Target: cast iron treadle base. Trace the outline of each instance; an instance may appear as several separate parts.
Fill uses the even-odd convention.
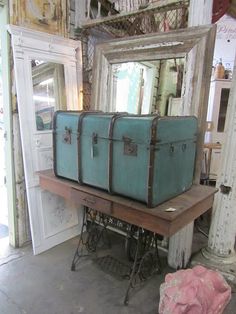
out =
[[[130,290],[146,280],[156,273],[161,273],[161,264],[158,252],[157,240],[158,235],[139,227],[122,222],[111,217],[96,211],[87,207],[84,207],[83,223],[77,248],[75,252],[71,267],[71,271],[75,271],[77,264],[82,257],[87,256],[91,253],[96,253],[98,246],[101,241],[109,247],[111,247],[111,245],[107,228],[110,224],[114,229],[114,225],[122,226],[124,232],[125,228],[126,240],[126,251],[129,261],[133,261],[132,268],[109,255],[102,257],[96,259],[98,265],[110,273],[118,275],[119,277],[128,278],[129,282],[123,304],[128,305],[129,301],[129,296]],[[82,251],[86,249],[86,254]]]
[[[106,216],[103,214],[98,213],[98,212],[87,207],[84,207],[83,221],[81,229],[79,241],[73,259],[71,267],[71,271],[75,271],[77,263],[79,262],[80,258],[88,256],[92,253],[96,253],[98,244],[101,240],[109,247],[111,246],[109,237],[107,231],[107,225]],[[86,253],[83,251],[86,250]]]
[[[131,267],[123,262],[117,259],[110,255],[106,255],[106,256],[99,257],[95,259],[94,260],[95,263],[105,272],[112,275],[117,278],[121,280],[124,279],[129,279],[131,270]]]
[[[129,300],[129,294],[131,289],[142,283],[156,273],[161,273],[161,263],[158,252],[157,239],[158,235],[146,230],[141,228],[135,227],[137,230],[137,236],[134,260],[126,293],[124,300],[124,304],[128,306]]]

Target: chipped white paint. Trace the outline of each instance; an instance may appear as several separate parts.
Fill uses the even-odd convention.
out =
[[[29,221],[28,211],[28,207],[26,193],[26,188],[25,184],[23,164],[21,143],[20,134],[19,117],[18,113],[13,113],[13,132],[14,136],[13,139],[13,143],[14,151],[13,149],[14,159],[15,186],[16,202],[16,209],[17,215],[15,228],[17,241],[17,246],[21,247],[27,242],[31,240]]]
[[[217,184],[219,191],[216,196],[213,207],[212,220],[209,236],[208,247],[213,254],[223,257],[230,257],[235,254],[235,245],[236,227],[235,223],[236,219],[236,145],[236,59],[235,57],[234,74],[230,93],[225,126],[225,141],[222,147],[222,158],[220,166],[220,172]],[[231,188],[228,194],[222,193],[221,185]]]
[[[48,62],[62,64],[64,68],[67,109],[81,109],[82,105],[78,96],[78,86],[80,89],[82,84],[81,69],[81,51],[80,42],[66,39],[65,38],[10,25],[8,29],[11,34],[13,49],[19,117],[26,186],[28,204],[33,247],[35,255],[42,252],[78,234],[81,217],[78,216],[76,209],[71,207],[62,199],[48,192],[43,191],[39,186],[39,179],[36,171],[52,168],[52,130],[36,130],[35,111],[33,99],[33,84],[31,62],[33,60],[42,60]],[[57,102],[55,109],[62,109]]]
[[[193,225],[194,224],[190,223],[179,231],[173,236],[170,238],[169,243],[168,258],[168,262],[169,266],[175,269],[179,269],[187,266],[188,263],[191,255],[191,251],[193,235]]]
[[[213,0],[190,0],[189,15],[188,27],[194,26],[198,26],[202,25],[211,24],[212,16],[212,12]]]
[[[185,267],[190,258],[192,250],[193,226],[195,224],[191,223],[169,239],[168,264],[175,269]],[[190,0],[189,19],[189,26],[196,26],[200,25],[211,24],[211,16],[213,1],[211,0]],[[184,104],[183,115],[196,114],[198,108],[193,106],[193,104],[190,100],[192,99],[193,94],[193,80],[196,79],[192,74],[194,70],[194,61],[196,57],[196,51],[189,52],[186,69],[187,68],[186,74],[184,79],[185,85],[184,93],[182,96],[184,99]],[[205,112],[207,109],[205,107]],[[206,117],[206,112],[204,114]]]

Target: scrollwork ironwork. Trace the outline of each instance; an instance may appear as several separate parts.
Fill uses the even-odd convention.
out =
[[[71,270],[75,270],[77,264],[81,257],[88,256],[88,253],[96,253],[99,244],[102,242],[110,247],[110,240],[108,232],[109,227],[115,228],[116,226],[126,237],[126,253],[129,261],[133,262],[130,272],[126,271],[124,277],[129,278],[129,284],[126,293],[124,303],[128,305],[130,289],[135,287],[146,280],[155,273],[161,272],[161,265],[158,253],[157,239],[158,235],[152,232],[136,226],[124,222],[87,207],[85,207],[81,232],[77,248],[72,263]],[[123,273],[121,266],[123,264],[112,258],[107,259],[103,257],[104,258],[100,258],[100,264],[108,262],[110,268],[118,274]],[[87,254],[82,251],[86,248]]]

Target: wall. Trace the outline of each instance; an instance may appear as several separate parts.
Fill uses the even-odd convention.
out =
[[[49,33],[61,35],[67,37],[67,22],[68,8],[67,1],[59,0],[46,0],[42,1],[38,0],[10,0],[10,11],[11,23],[17,25],[24,26],[30,28],[36,29],[40,31],[45,31]]]

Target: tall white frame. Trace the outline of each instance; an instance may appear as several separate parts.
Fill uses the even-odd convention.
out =
[[[64,71],[66,92],[67,110],[80,110],[82,107],[82,63],[81,42],[72,40],[12,25],[8,25],[7,28],[11,36],[13,51],[15,77],[22,147],[25,177],[32,239],[34,253],[38,254],[78,234],[81,218],[76,209],[58,197],[40,189],[37,171],[51,169],[53,165],[52,130],[37,131],[35,120],[35,111],[33,99],[33,89],[31,60],[43,60],[47,62],[58,63],[64,65]]]

